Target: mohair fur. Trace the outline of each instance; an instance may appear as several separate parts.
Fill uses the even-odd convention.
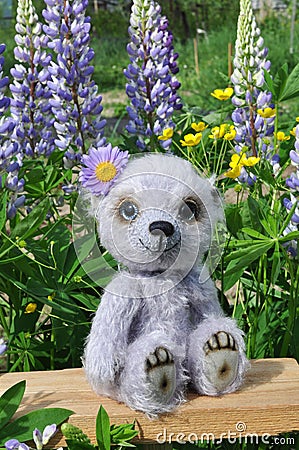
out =
[[[91,197],[91,212],[97,220],[101,243],[125,268],[119,270],[106,289],[92,324],[91,331],[86,344],[83,361],[88,380],[96,393],[110,396],[152,416],[171,410],[184,400],[189,382],[200,394],[217,395],[234,391],[240,387],[248,363],[244,351],[243,333],[232,319],[225,317],[218,302],[216,289],[210,277],[202,277],[202,261],[211,244],[212,232],[217,222],[223,220],[223,211],[218,193],[209,180],[200,176],[189,162],[174,156],[158,154],[147,154],[131,160],[106,197]],[[207,368],[212,369],[205,350],[205,345],[211,337],[221,331],[229,333],[236,345],[234,354],[238,357],[230,360],[231,348],[220,354],[221,360],[227,355],[229,364],[235,364],[236,376],[228,385],[219,390],[217,379],[215,383],[206,377]],[[180,218],[178,211],[182,201],[191,197],[197,199],[200,211],[199,218],[188,223]],[[134,220],[129,221],[120,216],[119,207],[124,200],[134,201],[140,211]],[[172,235],[150,233],[149,228],[152,222],[171,222],[173,229]],[[158,366],[148,369],[148,359],[155,361],[156,357],[151,355],[159,348],[164,349],[158,359]],[[159,382],[164,377],[168,381],[169,391],[163,392]],[[167,353],[172,356],[173,362],[160,362]],[[211,352],[213,365],[215,353]]]

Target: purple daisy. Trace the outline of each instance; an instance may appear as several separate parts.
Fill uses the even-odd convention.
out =
[[[82,167],[80,174],[79,179],[83,187],[91,191],[92,194],[97,195],[107,195],[111,187],[127,163],[129,158],[128,151],[122,151],[117,147],[112,148],[111,143],[106,146],[96,148],[90,147],[88,155],[82,155],[82,163],[87,167]]]

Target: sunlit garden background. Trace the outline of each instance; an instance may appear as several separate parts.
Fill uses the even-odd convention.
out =
[[[2,372],[45,370],[80,367],[83,345],[103,289],[89,277],[78,259],[72,235],[73,214],[82,175],[82,156],[92,148],[101,151],[111,144],[132,154],[144,151],[171,152],[191,161],[195,168],[207,176],[215,176],[217,186],[225,201],[228,236],[221,260],[214,274],[223,308],[236,319],[246,334],[248,358],[299,357],[298,293],[299,277],[298,259],[299,217],[299,25],[295,1],[227,1],[165,0],[159,4],[149,0],[130,1],[22,0],[10,2],[2,0],[0,4],[0,342],[0,368]],[[0,446],[19,434],[11,435],[0,411]],[[122,445],[134,435],[132,428],[123,430],[123,440],[113,441],[115,445]],[[81,239],[81,252],[87,257],[91,250],[88,240]],[[102,249],[105,260],[113,268],[117,263]],[[14,393],[21,400],[24,387],[20,385]],[[36,433],[36,441],[42,448],[41,437]],[[6,448],[19,448],[15,442]],[[86,441],[86,449],[94,448]],[[54,429],[47,429],[49,437]]]

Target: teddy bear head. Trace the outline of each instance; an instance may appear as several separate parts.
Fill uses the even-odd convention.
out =
[[[113,256],[117,261],[125,265],[131,272],[148,273],[183,272],[187,274],[196,264],[200,263],[211,244],[211,239],[214,227],[219,220],[223,220],[223,210],[219,195],[209,179],[201,177],[189,162],[173,155],[157,154],[145,154],[131,159],[107,195],[101,198],[95,196],[92,201],[93,214],[96,218],[101,243]]]

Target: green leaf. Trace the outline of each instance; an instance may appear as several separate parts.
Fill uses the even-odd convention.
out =
[[[283,94],[280,99],[280,101],[283,101],[291,99],[297,97],[299,94],[299,63],[298,63],[290,74],[287,80]]]
[[[99,450],[110,450],[110,442],[111,444],[110,435],[110,422],[109,417],[106,411],[102,405],[101,405],[98,412],[96,420],[96,436],[98,447],[99,445]]]
[[[120,430],[113,438],[113,442],[116,443],[120,442],[121,441],[127,441],[132,439],[139,434],[137,430]]]
[[[243,249],[233,253],[239,254],[237,255],[239,256],[232,260],[231,255],[229,255],[231,262],[230,268],[226,270],[225,274],[226,276],[230,275],[236,271],[247,268],[250,264],[268,251],[273,245],[274,241],[267,240],[258,244],[251,245],[248,249]]]
[[[254,229],[258,231],[262,231],[262,229],[259,218],[261,209],[263,205],[250,196],[249,196],[245,203],[244,203],[242,208],[241,210],[241,214],[243,226]]]
[[[286,62],[278,71],[275,76],[273,82],[274,89],[275,95],[275,100],[280,101],[285,88],[288,77],[288,67]]]
[[[24,379],[10,388],[0,397],[0,431],[7,424],[17,410],[22,400],[25,390],[26,385],[26,381]]]
[[[73,440],[67,439],[66,441],[68,448],[68,450],[95,450],[95,446],[94,446],[91,444],[84,442],[80,442]]]
[[[275,96],[274,86],[272,77],[268,71],[266,70],[264,70],[264,77],[268,90]]]
[[[282,243],[287,242],[292,240],[296,240],[299,239],[299,231],[293,231],[295,232],[291,232],[284,236],[280,238],[279,237],[279,242]]]
[[[240,209],[238,205],[227,205],[225,209],[225,213],[226,217],[227,227],[230,233],[234,235],[236,235],[239,230],[242,226],[242,218],[240,214]]]
[[[4,445],[7,440],[12,439],[16,439],[22,442],[27,441],[32,439],[32,433],[35,428],[42,430],[48,425],[54,423],[57,425],[59,425],[67,419],[71,415],[75,413],[70,410],[59,408],[43,408],[45,409],[36,410],[29,413],[25,415],[20,417],[14,421],[6,425],[0,432],[0,445]]]
[[[250,228],[249,228],[246,227],[241,229],[242,232],[247,234],[249,236],[254,237],[254,238],[263,240],[267,239],[267,237],[260,233]]]
[[[227,291],[239,281],[245,269],[245,268],[240,269],[239,271],[235,271],[235,270],[232,272],[227,274],[227,273],[233,265],[234,261],[231,261],[228,265],[226,270],[228,271],[224,273],[223,284],[223,291],[225,292]]]
[[[17,236],[21,239],[26,239],[31,236],[37,231],[44,220],[49,209],[50,205],[49,201],[47,198],[42,201],[23,219],[18,224],[13,230],[11,234],[11,239],[15,239]]]

